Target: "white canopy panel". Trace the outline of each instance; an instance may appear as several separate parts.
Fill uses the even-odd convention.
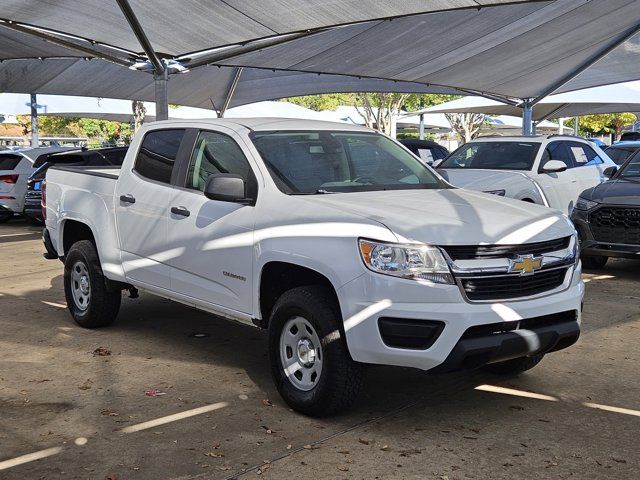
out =
[[[558,118],[592,114],[628,112],[640,112],[640,82],[632,82],[624,84],[611,85],[552,95],[541,100],[533,109],[533,120],[539,120],[549,118]],[[522,116],[522,108],[480,97],[469,96],[421,110],[426,113],[478,113],[502,115]]]

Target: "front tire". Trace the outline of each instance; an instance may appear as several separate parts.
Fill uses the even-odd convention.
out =
[[[582,264],[585,269],[598,270],[604,268],[609,258],[605,256],[582,256],[581,258]]]
[[[8,222],[13,217],[13,213],[11,212],[6,212],[2,211],[4,212],[0,212],[0,224],[2,224]]]
[[[121,303],[121,291],[109,288],[106,279],[103,274],[97,252],[93,242],[86,240],[82,240],[72,245],[65,258],[64,279],[65,296],[69,310],[76,323],[85,328],[96,328],[110,325],[116,319]]]
[[[516,375],[533,368],[538,365],[544,356],[544,354],[531,355],[533,356],[522,357],[486,365],[482,368],[486,371],[499,375]]]
[[[317,417],[327,416],[347,409],[353,405],[362,387],[364,366],[352,360],[340,327],[342,319],[335,297],[329,289],[321,286],[304,286],[287,291],[278,300],[273,309],[269,326],[269,351],[272,376],[280,395],[291,408],[306,415]]]

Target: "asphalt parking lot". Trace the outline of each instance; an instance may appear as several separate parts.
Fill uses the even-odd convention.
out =
[[[638,478],[640,455],[637,444],[640,417],[640,262],[613,260],[604,271],[584,273],[587,288],[581,340],[575,346],[547,357],[538,367],[516,378],[502,378],[480,373],[435,376],[408,369],[377,367],[368,370],[365,393],[353,412],[326,420],[308,419],[287,409],[272,386],[266,355],[266,335],[255,329],[223,320],[170,301],[147,295],[124,301],[117,324],[94,332],[77,327],[66,310],[62,285],[62,264],[43,259],[39,229],[16,220],[0,227],[0,479],[130,479],[319,478],[463,479],[468,478]],[[148,396],[145,391],[156,389],[162,395]]]

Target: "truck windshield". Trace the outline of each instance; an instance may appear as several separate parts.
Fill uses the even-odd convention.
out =
[[[514,170],[531,170],[540,144],[535,142],[493,141],[467,143],[459,148],[443,161],[439,168],[452,168]]]
[[[329,131],[262,131],[252,133],[251,138],[279,189],[288,194],[315,194],[385,190],[450,188],[416,158],[387,137],[373,133]]]

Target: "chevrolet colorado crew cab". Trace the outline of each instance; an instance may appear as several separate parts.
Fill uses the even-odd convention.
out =
[[[268,329],[271,372],[280,394],[292,408],[312,416],[330,415],[351,405],[360,391],[365,364],[396,365],[440,372],[485,367],[497,372],[516,373],[534,367],[545,354],[571,345],[579,338],[583,287],[575,229],[566,216],[556,211],[497,196],[455,188],[397,142],[363,127],[327,122],[265,118],[158,122],[142,127],[131,144],[121,168],[50,167],[44,189],[46,224],[43,241],[64,261],[64,287],[69,310],[77,323],[89,328],[108,326],[119,313],[122,291],[139,289],[232,319]]]

